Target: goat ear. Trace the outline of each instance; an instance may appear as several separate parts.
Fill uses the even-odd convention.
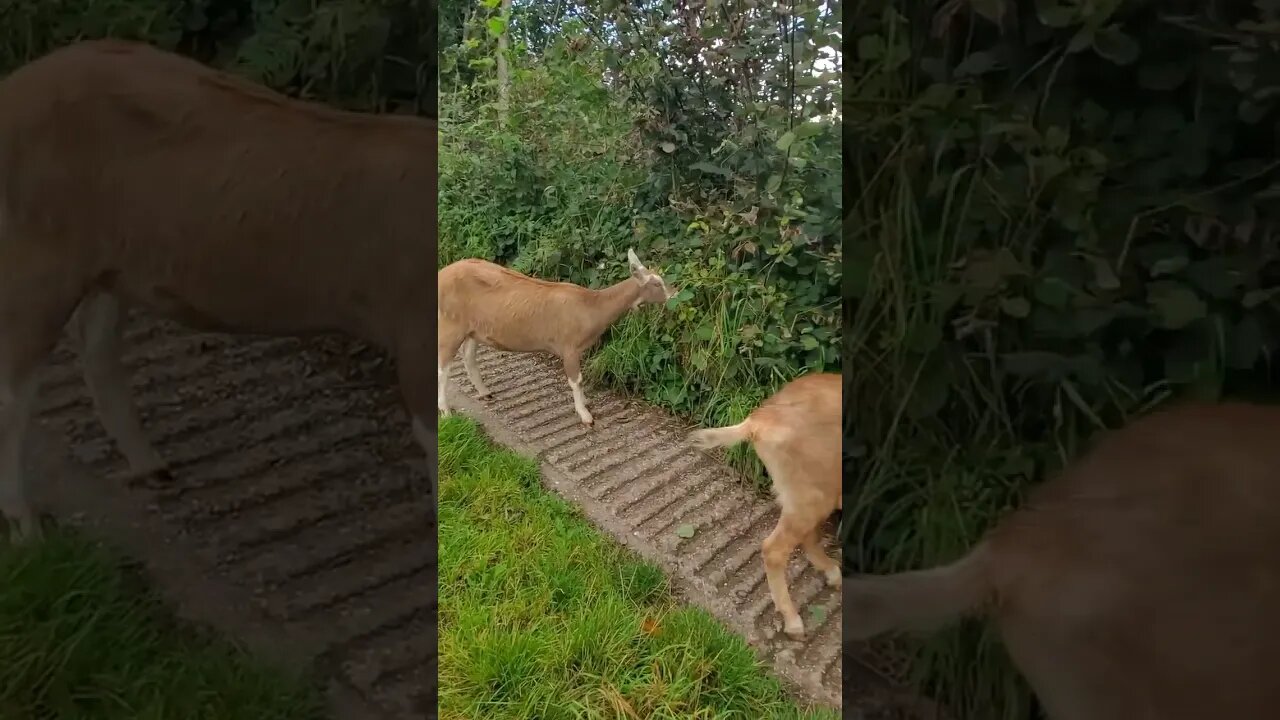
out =
[[[627,252],[627,256],[632,274],[638,276],[645,273],[646,269],[634,252],[634,250],[629,248]]]

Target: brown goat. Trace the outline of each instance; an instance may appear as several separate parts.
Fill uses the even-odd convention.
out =
[[[1152,414],[1105,436],[1077,462],[1033,492],[1024,506],[1003,519],[964,559],[936,569],[883,576],[855,576],[844,581],[844,641],[848,642],[896,630],[926,632],[972,612],[992,615],[1015,664],[1029,682],[1051,720],[1196,720],[1275,717],[1280,711],[1280,685],[1274,682],[1280,653],[1280,408],[1224,404],[1184,406]]]
[[[692,432],[689,440],[703,450],[749,441],[768,471],[781,514],[775,529],[762,543],[762,555],[773,603],[783,617],[786,634],[802,638],[805,629],[787,587],[786,569],[792,553],[798,545],[816,569],[824,573],[829,585],[837,588],[841,582],[840,564],[825,554],[817,534],[822,523],[841,505],[841,414],[842,392],[841,375],[833,373],[814,373],[794,379],[756,408],[741,424]]]
[[[434,293],[427,280],[437,257],[436,188],[437,129],[434,121],[414,117],[359,114],[295,100],[173,54],[134,43],[96,40],[64,48],[26,65],[0,81],[0,509],[17,539],[38,534],[39,526],[27,495],[21,455],[37,389],[37,371],[75,312],[86,379],[103,425],[137,475],[164,472],[164,463],[143,433],[120,358],[121,323],[127,306],[135,304],[198,329],[292,336],[339,331],[376,344],[397,356],[401,389],[421,445],[434,458],[436,418],[430,407]],[[435,485],[435,461],[428,468]]]
[[[660,276],[645,267],[632,250],[628,250],[631,277],[607,288],[594,290],[569,283],[538,280],[481,259],[462,259],[438,271],[438,408],[441,414],[449,414],[446,393],[449,369],[460,346],[466,371],[480,399],[490,394],[480,375],[475,358],[476,342],[506,351],[551,353],[560,358],[573,396],[575,410],[584,424],[591,426],[594,420],[586,406],[581,386],[581,355],[597,342],[606,329],[625,312],[646,303],[662,303],[675,295]]]

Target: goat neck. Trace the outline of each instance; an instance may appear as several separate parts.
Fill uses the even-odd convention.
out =
[[[604,289],[592,290],[584,329],[588,331],[591,339],[597,338],[613,323],[636,304],[641,295],[642,285],[633,278],[629,278]]]

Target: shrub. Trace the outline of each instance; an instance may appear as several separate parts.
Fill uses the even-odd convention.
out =
[[[849,212],[845,227],[851,262],[845,300],[850,373],[846,392],[850,440],[845,558],[864,568],[883,570],[932,565],[954,559],[1043,476],[1076,455],[1092,434],[1176,397],[1258,396],[1270,387],[1277,325],[1275,106],[1275,3],[1209,8],[1194,2],[995,2],[946,5],[946,11],[877,9],[854,21],[853,91],[846,98]],[[966,627],[922,646],[915,665],[919,680],[964,717],[1029,718],[1030,700],[1003,657],[976,628]]]
[[[630,314],[615,324],[588,365],[588,373],[703,425],[737,422],[766,395],[797,374],[839,368],[840,211],[834,73],[817,73],[813,64],[838,27],[839,4],[801,8],[781,38],[772,10],[758,9],[730,22],[712,10],[684,9],[699,16],[700,36],[686,33],[688,17],[668,18],[653,10],[618,4],[610,11],[570,2],[559,17],[537,4],[517,3],[509,19],[484,2],[442,54],[440,194],[441,263],[477,256],[535,275],[597,287],[625,278],[628,246],[681,292],[664,307]],[[496,37],[506,31],[512,37],[509,111],[497,107]],[[803,35],[814,41],[784,57],[782,45]],[[740,448],[736,462],[759,474],[759,466]],[[808,86],[798,93],[785,83],[797,73]],[[751,73],[769,75],[757,87],[746,80]]]

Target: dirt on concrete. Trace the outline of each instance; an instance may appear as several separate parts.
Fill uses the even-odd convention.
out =
[[[36,499],[61,520],[76,524],[137,557],[184,617],[225,632],[267,658],[312,670],[329,691],[337,718],[436,718],[436,527],[423,453],[413,441],[406,416],[378,356],[349,358],[345,342],[253,338],[191,333],[167,323],[133,318],[126,345],[136,398],[149,436],[172,467],[172,483],[128,485],[119,477],[125,466],[94,415],[72,347],[59,347],[44,380],[34,447],[30,453]]]
[[[856,681],[842,685],[841,620],[840,594],[796,551],[789,567],[789,585],[806,625],[806,638],[795,641],[782,632],[780,617],[772,605],[760,556],[760,544],[777,522],[779,512],[774,502],[714,456],[690,446],[684,438],[691,428],[649,405],[592,387],[586,396],[595,421],[593,428],[582,425],[574,411],[570,392],[559,365],[543,357],[481,349],[477,356],[483,378],[493,396],[478,401],[460,361],[452,365],[449,391],[450,405],[480,421],[499,442],[540,460],[547,487],[582,507],[588,517],[617,540],[665,569],[685,598],[711,612],[734,631],[746,637],[775,673],[806,698],[843,709],[845,717],[889,720],[925,718],[915,700],[862,667],[855,657],[843,673]],[[690,538],[676,532],[684,525],[695,529]],[[828,527],[824,536],[833,541],[834,528]]]

